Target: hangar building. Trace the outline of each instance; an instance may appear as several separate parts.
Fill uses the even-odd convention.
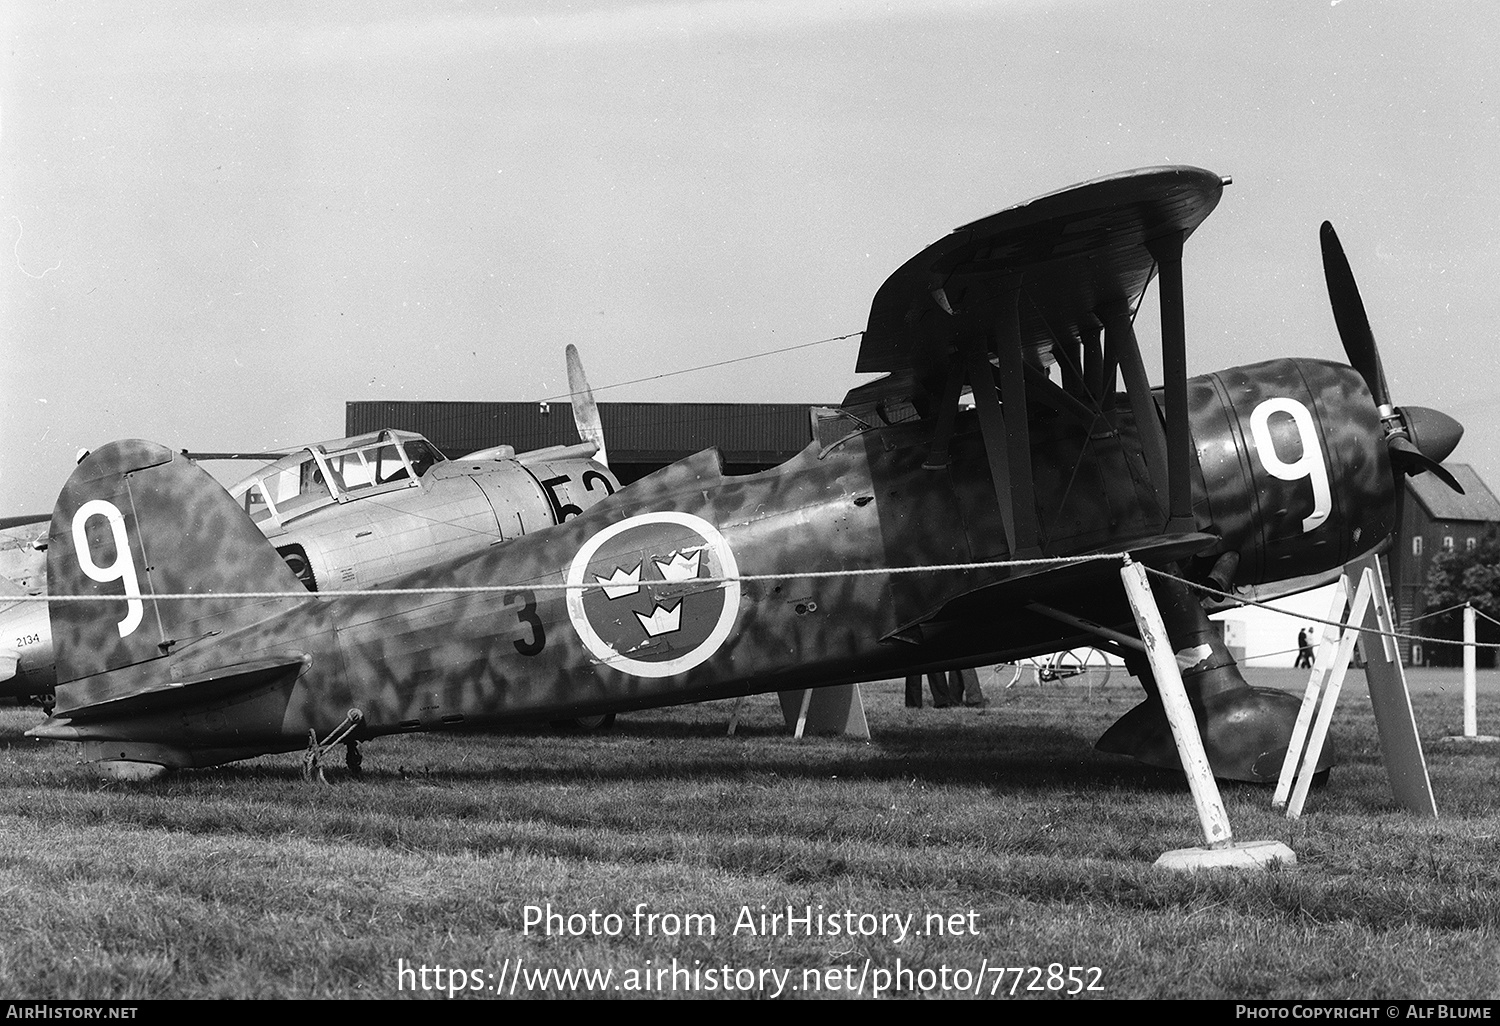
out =
[[[704,449],[717,446],[724,457],[726,474],[745,474],[777,466],[807,447],[813,436],[811,406],[798,404],[676,403],[599,402],[598,408],[605,436],[611,470],[625,484]],[[519,452],[580,441],[568,402],[395,402],[365,401],[346,403],[346,433],[351,436],[390,427],[422,433],[450,458],[502,444],[510,444]]]

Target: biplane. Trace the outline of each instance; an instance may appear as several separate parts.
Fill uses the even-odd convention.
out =
[[[1392,404],[1367,319],[1336,235],[1325,225],[1322,242],[1331,298],[1350,364],[1288,357],[1188,378],[1183,309],[1182,246],[1218,203],[1227,179],[1179,165],[1129,171],[1052,193],[959,228],[898,268],[875,294],[856,369],[884,376],[851,392],[805,451],[772,471],[729,477],[711,449],[616,491],[565,522],[337,596],[307,593],[247,510],[181,455],[146,440],[119,441],[97,450],[74,471],[53,512],[48,563],[58,679],[56,710],[31,736],[79,742],[100,770],[131,777],[309,747],[311,752],[386,735],[573,717],[972,666],[1092,644],[1121,654],[1147,694],[1099,743],[1161,766],[1176,760],[1118,569],[1125,558],[1157,571],[1152,584],[1215,775],[1271,782],[1279,771],[1299,704],[1294,696],[1248,686],[1204,610],[1200,589],[1302,588],[1387,543],[1396,527],[1400,475],[1441,470],[1462,429],[1440,412]],[[1163,385],[1148,383],[1135,317],[1150,282],[1159,280]]]

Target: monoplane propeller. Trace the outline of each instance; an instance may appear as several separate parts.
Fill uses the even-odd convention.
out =
[[[570,394],[569,398],[575,426],[582,443],[595,445],[596,451],[592,457],[599,464],[608,467],[604,433],[597,405],[584,373],[580,355],[574,344],[567,344],[565,353]],[[509,458],[515,456],[515,448],[507,444],[472,452],[459,458],[464,461]]]
[[[1320,234],[1325,275],[1336,325],[1351,366],[1362,375],[1376,403],[1386,434],[1386,441],[1393,469],[1408,476],[1430,471],[1452,489],[1462,494],[1464,488],[1440,462],[1455,449],[1464,432],[1461,424],[1441,411],[1419,406],[1393,407],[1384,369],[1364,305],[1344,251],[1331,223],[1324,221]]]
[[[565,353],[571,402],[575,422],[580,438],[597,446],[597,452],[593,458],[600,464],[608,466],[603,427],[598,408],[584,373],[581,358],[575,345],[571,344],[566,345]]]

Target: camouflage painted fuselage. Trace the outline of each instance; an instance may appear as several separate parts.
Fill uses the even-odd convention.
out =
[[[439,462],[418,476],[339,492],[322,485],[279,511],[245,497],[248,482],[289,474],[296,481],[300,461],[312,461],[311,447],[275,463],[230,491],[242,500],[258,526],[310,590],[327,592],[374,587],[411,570],[478,551],[496,542],[552,526],[587,509],[619,488],[619,482],[606,466],[561,448],[516,456]],[[50,695],[56,683],[52,635],[47,606],[38,602],[18,602],[5,609],[0,597],[0,698]],[[34,595],[46,594],[46,531],[33,526],[0,532],[0,589],[8,584]],[[361,437],[382,440],[393,434],[388,431]],[[340,444],[332,441],[315,447],[319,452]]]
[[[394,579],[382,595],[308,596],[240,509],[196,469],[151,443],[125,441],[98,451],[75,472],[54,513],[49,570],[56,594],[124,596],[122,602],[53,604],[60,681],[56,711],[37,736],[92,741],[91,757],[196,766],[306,745],[310,729],[322,736],[358,708],[362,736],[583,715],[894,676],[918,667],[968,665],[1070,646],[1082,635],[1027,608],[1038,600],[1100,624],[1129,626],[1115,562],[1057,568],[940,568],[1008,559],[1002,518],[978,429],[961,415],[945,469],[924,469],[933,430],[926,422],[863,430],[760,475],[724,477],[716,452],[705,452],[628,487],[567,523]],[[1357,374],[1339,364],[1284,360],[1190,380],[1198,535],[1173,547],[1129,411],[1114,408],[1091,424],[1044,411],[1030,423],[1043,553],[1050,557],[1134,550],[1157,562],[1237,553],[1240,584],[1331,570],[1390,533],[1394,490],[1373,404]],[[276,598],[156,600],[157,594],[285,591]],[[503,587],[508,590],[401,595],[393,590]]]

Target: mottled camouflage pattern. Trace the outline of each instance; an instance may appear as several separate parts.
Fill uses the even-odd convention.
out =
[[[372,587],[412,570],[483,549],[501,540],[554,525],[589,508],[620,488],[608,467],[586,458],[520,459],[443,461],[411,485],[381,492],[355,491],[350,501],[338,503],[332,499],[283,523],[265,516],[256,522],[285,558],[300,558],[314,591],[339,591]],[[51,692],[55,683],[54,653],[47,607],[41,603],[19,603],[0,610],[0,697],[40,696]],[[46,594],[46,524],[0,530],[0,575],[20,593]],[[94,524],[98,536],[104,525]]]
[[[1282,580],[1341,566],[1385,539],[1395,530],[1395,481],[1374,403],[1362,378],[1345,365],[1307,360],[1281,359],[1189,379],[1189,404],[1201,473],[1199,521],[1224,540],[1214,551],[1235,551],[1241,556],[1235,583],[1245,585]],[[1269,474],[1248,422],[1257,405],[1279,397],[1294,397],[1310,408],[1331,483],[1332,512],[1324,526],[1304,532],[1303,521],[1312,511],[1312,491],[1307,478],[1287,480]],[[1269,430],[1282,463],[1296,462],[1304,450],[1292,418],[1280,414],[1269,421]]]
[[[134,440],[110,444],[88,456],[66,483],[53,513],[47,575],[52,595],[125,595],[123,579],[97,581],[86,575],[85,564],[108,571],[132,567],[140,594],[218,593],[254,590],[296,592],[302,585],[248,517],[216,482],[184,457],[152,442]],[[145,602],[137,628],[122,637],[121,627],[131,616],[129,602],[49,603],[60,682],[71,682],[58,709],[75,709],[173,681],[186,653],[213,649],[218,640],[303,603],[301,595],[287,598],[248,601],[212,599],[177,602]],[[84,503],[103,500],[120,512],[130,552],[119,553],[110,523],[104,516],[78,517]],[[75,520],[85,535],[89,551],[81,557],[75,546]],[[188,664],[224,665],[223,659],[201,658]]]
[[[1096,622],[1133,629],[1114,562],[1049,571],[995,569],[896,575],[889,568],[1006,558],[1004,534],[977,427],[963,414],[944,470],[924,470],[931,427],[920,424],[866,430],[822,450],[814,446],[778,469],[746,477],[723,477],[716,452],[703,453],[637,483],[566,523],[392,580],[391,588],[525,585],[526,593],[316,597],[301,595],[295,579],[239,508],[200,470],[151,442],[120,442],[95,452],[70,479],[54,514],[50,569],[56,594],[122,594],[122,581],[98,583],[82,574],[70,527],[81,504],[102,497],[122,510],[145,597],[144,619],[127,639],[118,634],[126,602],[52,606],[60,678],[56,716],[34,732],[43,737],[108,740],[90,755],[190,766],[302,746],[310,729],[326,735],[354,708],[363,713],[362,735],[580,715],[899,675],[915,667],[972,664],[1075,644],[1082,634],[1024,610],[1036,598]],[[1261,558],[1262,573],[1305,573],[1338,565],[1348,556],[1347,527],[1389,518],[1392,486],[1366,473],[1385,458],[1372,405],[1353,370],[1313,361],[1280,361],[1192,382],[1194,440],[1199,454],[1215,453],[1195,500],[1200,529],[1219,535],[1218,547],[1296,553],[1293,563]],[[718,528],[744,576],[873,569],[873,575],[744,582],[731,631],[713,654],[685,672],[659,677],[622,672],[589,652],[570,619],[562,584],[575,554],[594,536],[633,515],[662,510],[689,512]],[[1164,523],[1128,412],[1115,410],[1113,433],[1042,412],[1032,424],[1038,515],[1047,555],[1116,550],[1154,543]],[[1337,512],[1317,529],[1326,539],[1287,538],[1285,524],[1303,522],[1314,502],[1307,482],[1269,481],[1240,424],[1261,391],[1283,389],[1316,410],[1328,451]],[[150,601],[155,592],[290,591],[283,599]],[[108,522],[89,518],[90,560],[104,568],[115,560]],[[657,595],[662,606],[705,599],[701,584]],[[686,529],[661,547],[686,552],[703,541]],[[1212,400],[1226,380],[1229,406]]]

